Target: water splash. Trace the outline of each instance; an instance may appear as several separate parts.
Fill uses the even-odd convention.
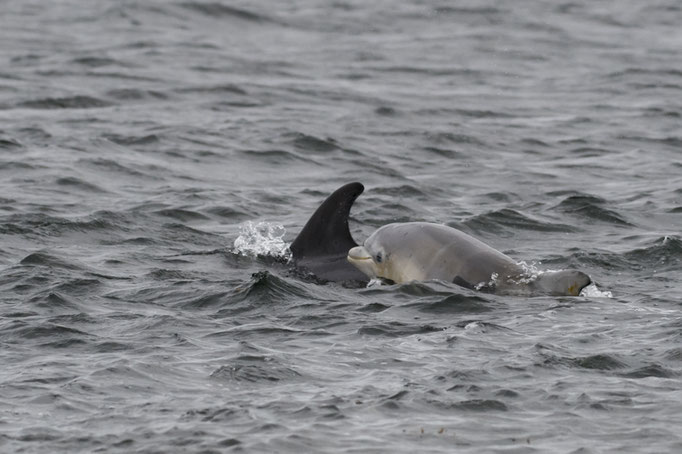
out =
[[[537,266],[541,262],[534,262],[528,263],[524,261],[521,261],[517,264],[522,268],[523,272],[517,279],[510,280],[512,283],[521,284],[529,284],[537,280],[539,276],[548,272],[553,272],[559,270],[540,270]]]
[[[286,233],[286,229],[280,224],[269,223],[263,221],[256,223],[248,221],[241,226],[239,235],[235,240],[233,246],[234,252],[246,256],[270,256],[290,260],[292,255],[288,244],[283,238]]]
[[[479,291],[487,287],[489,288],[493,288],[497,285],[499,276],[498,273],[496,273],[492,272],[490,281],[486,282],[481,282],[477,284],[474,286],[475,290],[479,290]]]
[[[384,286],[385,285],[383,281],[379,278],[373,278],[371,279],[370,279],[366,287],[367,288],[371,288]]]
[[[613,298],[612,292],[608,291],[603,291],[598,288],[596,284],[592,283],[582,289],[579,296],[583,297],[594,298]]]

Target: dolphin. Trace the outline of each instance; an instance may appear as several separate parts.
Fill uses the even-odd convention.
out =
[[[378,229],[360,247],[350,234],[348,219],[352,205],[364,190],[362,183],[354,182],[342,186],[323,201],[291,244],[292,263],[299,274],[306,278],[312,278],[320,282],[336,282],[349,286],[364,286],[372,279],[381,279],[398,283],[436,279],[454,283],[465,288],[498,293],[521,294],[577,295],[592,281],[586,274],[575,270],[566,270],[531,276],[511,258],[469,235],[448,226],[422,222],[389,224]]]
[[[398,283],[436,279],[451,282],[466,288],[504,294],[532,295],[536,294],[578,296],[583,288],[591,283],[589,276],[577,270],[566,270],[542,273],[531,277],[526,270],[512,259],[470,235],[448,226],[425,222],[390,223],[380,228],[367,238],[362,246],[355,246],[349,250],[347,260],[370,278],[387,280]]]

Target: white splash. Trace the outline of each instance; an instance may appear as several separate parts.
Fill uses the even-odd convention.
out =
[[[234,252],[246,256],[270,256],[289,260],[291,256],[289,245],[283,238],[286,233],[286,229],[280,224],[269,223],[263,221],[256,223],[248,221],[240,227],[240,234],[235,240],[233,245]]]
[[[485,287],[489,287],[493,288],[497,285],[499,276],[498,273],[493,273],[491,274],[491,278],[489,282],[481,282],[475,285],[474,288],[476,290],[480,290],[484,288]]]
[[[537,267],[542,262],[534,262],[528,263],[524,261],[521,261],[517,264],[522,267],[523,271],[523,275],[518,279],[511,282],[521,284],[529,284],[535,281],[541,276],[545,274],[550,274],[566,270],[562,269],[550,269],[542,270]]]
[[[380,287],[384,285],[384,284],[380,278],[371,278],[366,287],[367,288]]]
[[[582,289],[579,296],[583,297],[594,298],[613,298],[612,292],[608,291],[602,291],[593,283],[589,284],[589,285]]]
[[[547,272],[552,272],[552,270],[541,270],[537,268],[537,264],[541,264],[538,262],[531,262],[530,264],[524,261],[521,261],[517,263],[523,269],[523,273],[520,278],[512,282],[519,284],[528,284],[535,281],[541,275]]]

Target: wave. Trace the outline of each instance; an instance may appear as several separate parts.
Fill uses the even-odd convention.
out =
[[[14,139],[8,138],[0,138],[0,149],[5,149],[20,148],[24,146],[18,141]]]
[[[253,12],[249,10],[226,5],[221,3],[211,2],[184,2],[179,4],[180,7],[207,16],[214,18],[233,18],[245,21],[260,23],[274,22],[272,19],[265,15]]]
[[[437,332],[445,330],[446,328],[427,324],[417,325],[408,324],[396,321],[391,322],[379,323],[360,327],[357,331],[357,334],[362,335],[386,337],[400,337]]]
[[[319,165],[312,157],[290,151],[274,149],[254,150],[256,149],[249,149],[238,152],[242,155],[248,158],[257,160],[264,164],[266,163],[270,166],[280,166],[290,165],[298,161],[313,164],[319,167]]]
[[[85,192],[89,193],[94,192],[99,193],[103,193],[107,192],[107,191],[92,183],[86,181],[82,179],[74,177],[61,177],[56,180],[56,184],[60,186],[67,186]]]
[[[78,163],[87,166],[98,172],[115,173],[119,175],[135,178],[155,179],[155,176],[140,171],[123,164],[120,160],[116,161],[111,159],[103,158],[94,158],[92,159],[82,159],[76,162]]]
[[[124,101],[156,100],[167,100],[169,96],[159,91],[153,90],[129,88],[121,88],[117,89],[113,89],[106,92],[107,96],[117,100]]]
[[[301,377],[301,374],[294,369],[282,364],[273,356],[257,355],[241,355],[231,360],[228,365],[221,366],[210,374],[210,378],[214,380],[258,383],[259,382],[272,382],[289,381]]]
[[[643,366],[639,360],[631,358],[625,358],[621,355],[613,353],[599,353],[592,355],[581,357],[582,356],[574,357],[569,355],[553,353],[551,350],[555,350],[551,346],[538,344],[536,348],[543,359],[540,367],[564,367],[572,369],[584,369],[610,375],[614,375],[627,378],[641,378],[654,377],[669,378],[679,376],[678,373],[655,362],[646,360]],[[633,364],[634,360],[641,364]]]
[[[302,150],[314,152],[329,152],[337,150],[340,148],[334,139],[330,138],[323,139],[310,135],[298,132],[287,134],[290,143],[295,147]]]
[[[160,216],[174,219],[185,222],[190,222],[195,221],[206,220],[210,218],[196,211],[187,209],[177,208],[167,208],[159,210],[153,212],[153,214]]]
[[[434,314],[454,314],[477,313],[488,312],[494,309],[494,306],[490,304],[490,300],[480,296],[468,295],[455,293],[442,299],[430,302],[419,302],[412,305],[420,312]]]
[[[560,232],[573,233],[579,231],[577,228],[566,224],[537,220],[512,209],[505,208],[503,209],[494,211],[475,216],[464,221],[463,224],[475,231],[487,231],[497,233],[502,233],[509,230],[524,230],[548,232]]]
[[[654,269],[660,271],[671,269],[674,270],[679,268],[682,261],[682,240],[675,236],[665,236],[657,239],[644,248],[640,248],[629,251],[623,254],[623,258],[629,261],[635,267],[639,269],[644,268]]]
[[[36,252],[30,254],[22,259],[19,263],[22,265],[39,266],[45,266],[45,267],[70,270],[83,270],[81,266],[45,252]]]
[[[100,211],[86,217],[74,219],[52,216],[40,213],[17,214],[6,217],[0,231],[10,228],[18,233],[40,236],[55,236],[70,232],[90,232],[94,231],[127,232],[131,230],[126,226],[129,222],[127,215],[115,212]],[[52,257],[48,254],[40,252],[28,256],[25,260],[32,256],[41,257]]]
[[[176,89],[175,91],[179,93],[202,93],[219,95],[224,94],[231,94],[243,96],[250,95],[247,91],[238,85],[234,84],[221,84],[217,85],[202,85]]]
[[[108,140],[122,146],[143,145],[149,145],[158,143],[160,140],[159,136],[155,134],[151,134],[140,136],[127,135],[113,134],[108,134],[103,136]]]
[[[605,207],[609,203],[601,198],[590,195],[577,193],[562,200],[559,204],[552,208],[552,211],[558,211],[566,214],[575,215],[583,219],[599,222],[603,222],[620,226],[633,226],[622,215],[613,210]]]
[[[18,107],[36,109],[87,109],[108,107],[113,105],[113,103],[94,97],[82,95],[78,95],[74,96],[57,98],[43,98],[29,101],[25,101],[17,104]]]
[[[95,68],[113,65],[120,65],[121,63],[111,58],[106,57],[90,56],[80,57],[76,58],[71,61],[74,64],[82,65],[88,67]]]

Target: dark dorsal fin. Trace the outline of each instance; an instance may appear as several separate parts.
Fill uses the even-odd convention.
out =
[[[460,286],[471,290],[475,290],[476,288],[472,284],[465,280],[460,276],[459,275],[454,278],[452,282],[455,284]]]
[[[495,289],[495,286],[489,283],[487,284],[481,283],[474,285],[469,282],[465,280],[459,275],[454,278],[452,282],[455,284],[468,289],[473,290],[479,291],[487,293],[494,293]]]
[[[367,277],[353,266],[346,259],[348,251],[357,245],[350,234],[348,220],[350,210],[355,200],[364,190],[364,185],[356,182],[347,184],[338,189],[327,198],[313,214],[297,237],[290,246],[293,258],[296,264],[305,268],[312,272],[322,279],[331,281],[362,280],[366,281]]]
[[[341,254],[345,257],[349,249],[358,245],[350,235],[348,220],[350,209],[356,199],[364,190],[364,186],[360,183],[349,183],[336,190],[327,198],[313,214],[297,237],[289,247],[295,260],[311,256],[324,256]]]

